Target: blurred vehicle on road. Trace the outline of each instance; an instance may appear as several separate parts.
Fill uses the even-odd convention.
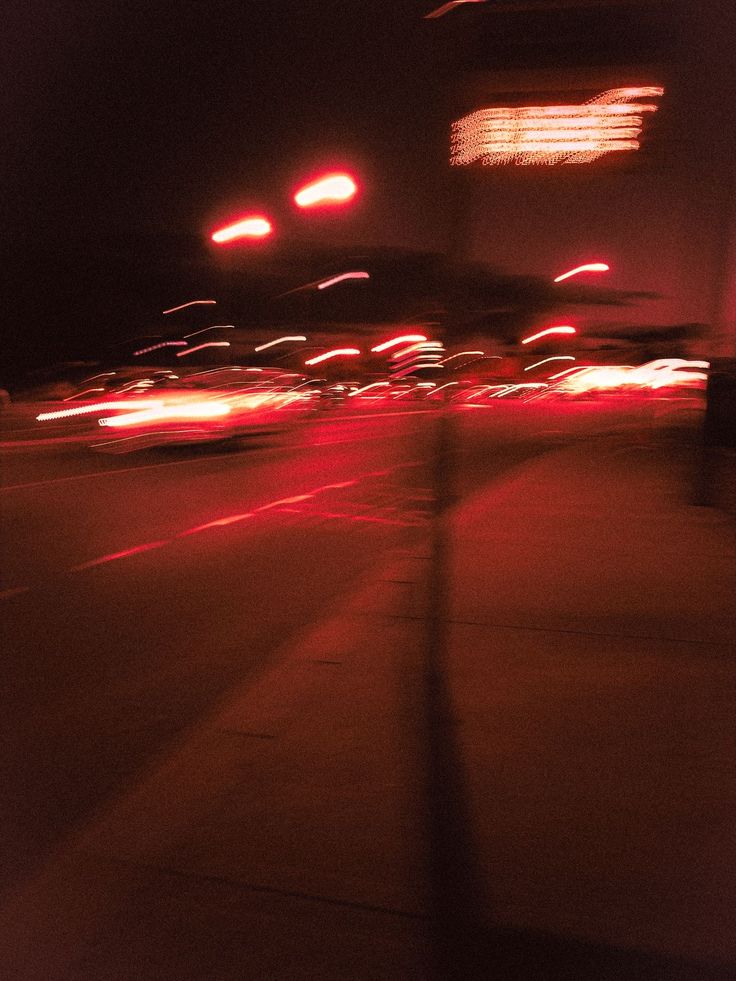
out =
[[[110,371],[88,381],[61,402],[36,415],[38,425],[66,424],[76,437],[85,432],[92,449],[102,452],[127,452],[154,446],[228,441],[232,446],[248,436],[278,432],[315,411],[321,396],[320,389],[305,375],[274,369],[227,366],[210,369],[195,369],[187,372],[166,370]]]

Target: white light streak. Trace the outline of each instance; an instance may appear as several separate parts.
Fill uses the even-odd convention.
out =
[[[353,271],[340,274],[318,283],[317,288],[322,290],[346,280],[361,280],[370,279],[370,273],[363,271]]]
[[[569,325],[561,325],[548,328],[538,332],[522,340],[521,343],[525,345],[530,343],[545,336],[558,334],[563,335],[570,335],[576,333],[576,329]]]
[[[523,371],[529,371],[551,361],[566,360],[577,360],[572,356],[553,356],[541,360],[524,368]]]
[[[280,344],[290,342],[302,342],[307,340],[306,336],[300,335],[288,335],[260,345],[254,348],[255,352],[259,352]]]
[[[340,349],[335,349],[307,360],[305,362],[305,366],[310,366],[315,365],[329,359],[340,356],[353,356],[358,355],[361,353],[359,349],[353,348],[344,348]]]
[[[202,300],[197,300],[189,301],[183,304],[161,311],[165,315],[179,311],[195,305],[213,305],[217,303],[217,301],[213,299],[206,299]]]
[[[391,348],[403,343],[419,342],[428,341],[427,337],[422,334],[407,334],[389,340],[379,344],[370,349],[372,353],[380,353]]]
[[[176,347],[187,346],[187,342],[184,340],[180,340],[176,341],[165,341],[143,348],[133,352],[133,356],[140,356],[165,347],[176,346]]]
[[[229,342],[208,342],[177,353],[177,357],[187,356],[194,352],[199,351],[205,348],[214,347],[229,347],[231,346]]]
[[[574,268],[554,278],[553,282],[558,283],[574,276],[582,272],[605,272],[611,270],[608,264],[600,262],[593,262],[584,264]]]

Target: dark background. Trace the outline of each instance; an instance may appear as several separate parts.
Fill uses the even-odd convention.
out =
[[[684,71],[683,54],[707,67],[712,131],[723,131],[724,110],[713,81],[732,75],[727,64],[713,66],[712,47],[699,53],[691,24],[720,37],[719,24],[689,5],[663,2],[524,2],[466,5],[435,21],[422,16],[438,5],[426,0],[275,3],[210,2],[110,4],[88,0],[49,0],[39,5],[12,2],[3,30],[3,236],[9,285],[3,293],[6,374],[54,358],[86,356],[108,341],[160,329],[160,310],[196,295],[223,291],[232,280],[235,261],[209,245],[208,236],[217,225],[253,208],[273,216],[277,241],[266,255],[295,244],[346,247],[400,246],[430,252],[456,249],[461,238],[469,256],[512,273],[546,275],[575,248],[609,244],[603,236],[556,241],[550,232],[544,181],[476,181],[468,194],[447,165],[448,124],[468,96],[467,79],[473,72],[558,70],[567,88],[576,70],[654,63]],[[290,199],[299,183],[326,167],[345,167],[360,176],[361,192],[355,204],[337,215],[298,215]],[[613,255],[628,272],[610,288],[673,293],[678,288],[671,255],[664,270],[651,264],[651,235],[644,254]],[[596,210],[587,225],[608,228],[613,218],[592,202],[623,193],[616,179],[590,172],[573,234],[585,232],[587,207]],[[581,199],[579,185],[559,179],[567,215]],[[648,186],[631,195],[629,183],[623,213],[640,214],[637,195],[652,201]],[[675,176],[670,169],[660,211],[670,214]],[[263,258],[251,252],[238,258],[255,275]],[[663,109],[661,116],[675,143],[683,137]],[[636,236],[623,223],[617,238],[628,246]],[[700,320],[700,310],[687,309],[679,320]],[[661,237],[674,240],[665,221]],[[686,167],[701,164],[692,153]]]

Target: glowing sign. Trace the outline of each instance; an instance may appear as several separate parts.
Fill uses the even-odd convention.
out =
[[[485,165],[519,164],[523,165],[588,163],[607,153],[638,150],[644,113],[656,112],[657,106],[651,102],[637,102],[633,100],[661,96],[663,87],[633,87],[607,90],[584,104],[531,107],[506,107],[483,109],[470,114],[452,124],[451,165],[466,165],[478,161]]]

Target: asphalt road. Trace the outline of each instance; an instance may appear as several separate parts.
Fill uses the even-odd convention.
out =
[[[3,557],[0,605],[4,675],[0,728],[2,732],[0,889],[8,888],[32,871],[50,849],[129,783],[234,688],[259,675],[278,646],[299,629],[339,610],[341,597],[369,566],[393,548],[427,539],[432,514],[437,410],[417,408],[402,411],[329,412],[271,441],[261,441],[238,453],[215,447],[100,457],[79,446],[50,443],[26,445],[18,425],[4,445],[1,488]],[[519,405],[453,413],[449,494],[458,497],[496,479],[525,459],[567,441],[627,423],[619,408],[580,403],[541,410]],[[639,428],[647,419],[640,406],[631,419]]]

